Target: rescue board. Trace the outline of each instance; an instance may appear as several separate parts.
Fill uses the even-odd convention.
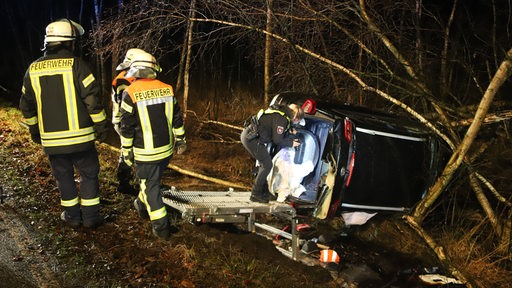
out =
[[[299,241],[296,231],[297,220],[295,208],[288,204],[275,201],[271,201],[268,203],[261,203],[250,201],[251,191],[234,191],[232,188],[227,191],[183,191],[173,187],[170,189],[161,190],[163,201],[166,205],[179,212],[182,218],[195,224],[206,223],[247,223],[248,230],[252,232],[256,232],[256,228],[259,228],[291,240],[291,251],[280,251],[291,258],[297,260]],[[289,220],[292,233],[288,233],[265,224],[256,223],[255,218],[256,214],[271,214]]]

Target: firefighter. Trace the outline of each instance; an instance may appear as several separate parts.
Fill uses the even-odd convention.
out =
[[[121,116],[120,109],[123,91],[136,79],[133,77],[126,77],[126,74],[129,68],[133,58],[136,53],[145,53],[144,50],[136,48],[131,48],[126,53],[124,60],[115,68],[119,72],[112,82],[112,91],[111,95],[112,105],[112,121],[115,130],[118,134],[120,136],[119,124]],[[133,178],[131,167],[125,163],[124,159],[121,152],[119,159],[116,176],[118,180],[118,185],[117,190],[118,192],[130,195],[137,195],[137,190],[130,183]]]
[[[298,147],[301,143],[295,138],[296,130],[290,126],[298,124],[304,117],[304,113],[301,107],[295,104],[289,105],[271,105],[268,109],[260,111],[257,116],[257,123],[256,132],[251,132],[251,127],[245,127],[241,134],[241,141],[246,150],[258,161],[259,165],[257,174],[250,198],[252,202],[268,203],[271,196],[268,190],[267,177],[272,168],[272,158],[269,151],[270,146],[275,145],[279,147]]]
[[[127,73],[127,77],[134,77],[135,81],[123,91],[121,107],[121,119],[120,126],[122,151],[125,162],[129,165],[134,164],[140,188],[139,195],[134,201],[135,208],[142,218],[150,218],[153,234],[162,239],[167,240],[170,236],[170,224],[160,190],[162,172],[166,168],[173,153],[182,154],[187,148],[184,125],[179,105],[174,95],[172,86],[156,79],[157,75],[161,70],[154,57],[150,53],[141,52],[134,55],[133,60]]]
[[[74,54],[78,39],[85,32],[81,25],[68,19],[62,19],[47,25],[43,49],[44,55],[31,64],[27,70],[23,80],[22,92],[19,107],[28,126],[33,141],[42,145],[43,150],[47,156],[60,193],[62,208],[61,218],[70,227],[77,228],[81,225],[86,228],[94,229],[104,222],[100,212],[100,203],[98,173],[100,169],[97,152],[94,141],[97,139],[101,142],[105,140],[109,130],[104,109],[99,100],[100,88],[87,63]],[[79,192],[75,184],[74,167],[78,171],[80,178],[80,187]]]

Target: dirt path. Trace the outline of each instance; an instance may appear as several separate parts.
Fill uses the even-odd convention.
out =
[[[6,204],[1,204],[0,210],[0,286],[5,287],[59,287],[56,276],[51,268],[54,261],[41,250],[35,240],[14,211]]]

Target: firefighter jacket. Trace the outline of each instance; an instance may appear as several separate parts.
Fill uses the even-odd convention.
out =
[[[258,126],[259,142],[264,144],[271,143],[281,147],[293,147],[294,135],[289,133],[290,126],[291,122],[290,117],[291,112],[289,108],[285,106],[280,107],[271,107],[265,110],[261,110],[258,114]]]
[[[180,140],[185,140],[185,131],[179,104],[174,96],[172,86],[155,79],[142,78],[136,80],[124,90],[121,106],[121,123],[120,127],[121,137],[121,142],[123,149],[129,149],[133,147],[134,162],[156,163],[171,156],[172,155],[175,141]]]
[[[61,47],[56,50],[48,51],[40,58],[31,64],[27,70],[23,80],[22,93],[19,106],[32,136],[40,136],[43,149],[46,154],[65,154],[83,151],[94,148],[95,128],[104,132],[107,128],[106,114],[98,98],[100,91],[99,87],[90,69],[85,61],[75,56],[66,47]]]
[[[136,79],[133,77],[126,77],[127,70],[123,70],[113,79],[112,84],[112,91],[111,95],[112,105],[112,123],[115,125],[119,124],[121,115],[120,111],[120,107],[122,98],[123,91]]]

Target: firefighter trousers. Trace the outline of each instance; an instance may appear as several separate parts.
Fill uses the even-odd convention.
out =
[[[70,220],[77,222],[81,220],[85,223],[92,223],[101,219],[100,211],[99,183],[98,176],[100,168],[97,151],[95,148],[89,150],[67,154],[60,154],[48,155],[53,175],[57,183],[61,198],[61,204]],[[74,168],[77,169],[80,179],[80,189],[78,190],[75,183],[74,172]]]
[[[136,173],[139,180],[140,190],[138,197],[139,201],[144,204],[153,226],[157,230],[168,229],[169,225],[166,208],[161,195],[160,187],[163,170],[166,168],[170,158],[167,158],[157,163],[151,164],[138,162],[135,167]]]

